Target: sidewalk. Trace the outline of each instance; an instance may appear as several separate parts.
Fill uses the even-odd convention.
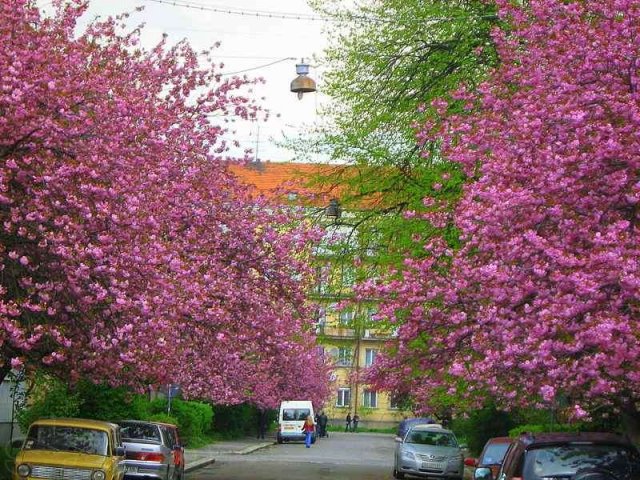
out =
[[[276,443],[275,437],[267,435],[265,439],[257,439],[254,437],[247,437],[242,439],[225,441],[221,441],[196,449],[185,449],[185,472],[189,472],[215,462],[217,456],[228,454],[236,454],[240,455],[247,454],[259,449],[267,447]]]

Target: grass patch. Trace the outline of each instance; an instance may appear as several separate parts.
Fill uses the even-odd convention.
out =
[[[14,461],[19,449],[6,446],[2,446],[4,447],[0,447],[0,480],[11,480],[12,476],[12,472],[14,465]]]
[[[368,428],[359,426],[356,432],[350,432],[353,433],[377,433],[392,434],[396,433],[397,428],[390,427],[384,428]],[[327,427],[327,431],[334,432],[345,432],[344,426],[328,425]]]

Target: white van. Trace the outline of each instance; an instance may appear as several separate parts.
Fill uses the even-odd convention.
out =
[[[282,401],[280,407],[278,420],[279,426],[277,436],[277,442],[280,444],[286,441],[304,441],[305,435],[302,431],[303,424],[308,416],[315,418],[312,401]],[[315,431],[312,435],[312,443],[315,443],[316,437]]]

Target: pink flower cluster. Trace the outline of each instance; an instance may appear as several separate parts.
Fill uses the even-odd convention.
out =
[[[508,406],[553,402],[560,394],[570,400],[579,417],[591,406],[608,403],[632,411],[640,397],[640,176],[640,95],[636,81],[640,72],[640,4],[633,0],[588,0],[577,2],[534,0],[519,7],[507,0],[498,0],[500,15],[511,24],[509,30],[494,32],[502,63],[480,87],[469,113],[448,117],[437,132],[429,121],[418,138],[443,140],[444,155],[463,166],[471,180],[453,218],[465,243],[462,249],[451,256],[435,241],[426,260],[409,262],[401,278],[373,292],[388,298],[380,313],[400,322],[398,344],[371,376],[378,387],[411,392],[427,410],[434,392],[443,387],[474,400],[490,393]]]
[[[250,82],[236,77],[222,79],[216,67],[199,64],[197,54],[184,42],[168,48],[164,40],[149,52],[138,48],[138,33],[119,34],[117,17],[92,23],[80,36],[73,35],[85,2],[58,8],[56,16],[44,17],[28,0],[7,0],[0,4],[0,265],[0,371],[3,377],[11,367],[45,368],[73,379],[84,375],[99,381],[143,387],[150,383],[180,383],[186,395],[226,403],[249,401],[273,407],[281,397],[310,399],[320,402],[327,394],[327,368],[318,356],[310,326],[311,310],[304,305],[309,269],[305,261],[313,234],[297,225],[291,213],[252,197],[227,170],[226,140],[230,132],[210,119],[230,113],[247,118],[260,116],[260,109],[241,94]]]

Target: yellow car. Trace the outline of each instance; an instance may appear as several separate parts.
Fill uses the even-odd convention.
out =
[[[31,425],[21,450],[16,457],[13,475],[13,480],[61,479],[78,480],[122,480],[124,473],[124,449],[121,442],[119,427],[111,423],[93,420],[77,419],[41,419]]]

